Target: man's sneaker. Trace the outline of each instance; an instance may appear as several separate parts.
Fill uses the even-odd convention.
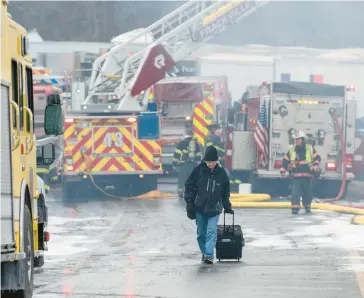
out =
[[[201,259],[201,263],[205,263],[206,257],[203,255]]]
[[[208,264],[213,264],[213,258],[211,257],[205,257],[205,263]]]
[[[312,214],[311,209],[310,207],[305,207],[305,213],[308,214]]]

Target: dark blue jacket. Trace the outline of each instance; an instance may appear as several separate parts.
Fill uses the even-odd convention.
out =
[[[185,189],[184,198],[187,203],[190,202],[194,203],[195,209],[202,214],[211,217],[220,214],[223,209],[231,209],[230,196],[230,185],[229,178],[224,168],[218,163],[212,172],[207,166],[205,162],[203,162],[195,168],[188,179],[185,185]]]

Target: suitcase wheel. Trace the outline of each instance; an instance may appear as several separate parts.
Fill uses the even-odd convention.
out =
[[[218,260],[220,263],[221,259],[221,258],[219,258]]]
[[[237,259],[239,263],[240,259],[240,258]]]

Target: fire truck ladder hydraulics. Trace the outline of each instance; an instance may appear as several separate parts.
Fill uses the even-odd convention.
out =
[[[233,2],[211,1],[206,2],[198,1],[189,1],[174,11],[148,27],[132,38],[123,43],[120,43],[111,48],[109,52],[95,60],[89,88],[89,95],[84,103],[87,104],[91,96],[104,93],[116,93],[122,98],[117,109],[122,110],[128,99],[133,99],[130,91],[137,77],[149,50],[157,45],[162,45],[172,58],[175,61],[181,60],[197,49],[204,43],[213,38],[226,29],[226,25],[232,25],[259,9],[270,1],[237,1]],[[142,48],[134,54],[128,56],[128,47],[137,44]],[[140,40],[144,39],[146,41],[140,46]]]

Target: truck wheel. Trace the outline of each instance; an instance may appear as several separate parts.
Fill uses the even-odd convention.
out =
[[[34,260],[34,267],[37,268],[44,266],[44,256],[38,256],[40,257],[35,257]]]
[[[21,298],[31,298],[33,295],[33,290],[34,268],[34,245],[32,223],[32,217],[29,208],[26,204],[24,207],[23,237],[23,243],[24,251],[26,254],[23,274],[24,274],[24,289],[16,293],[16,297]]]
[[[38,215],[38,222],[40,223],[47,222],[46,207],[44,198],[42,194],[41,194],[39,198],[37,203]]]

